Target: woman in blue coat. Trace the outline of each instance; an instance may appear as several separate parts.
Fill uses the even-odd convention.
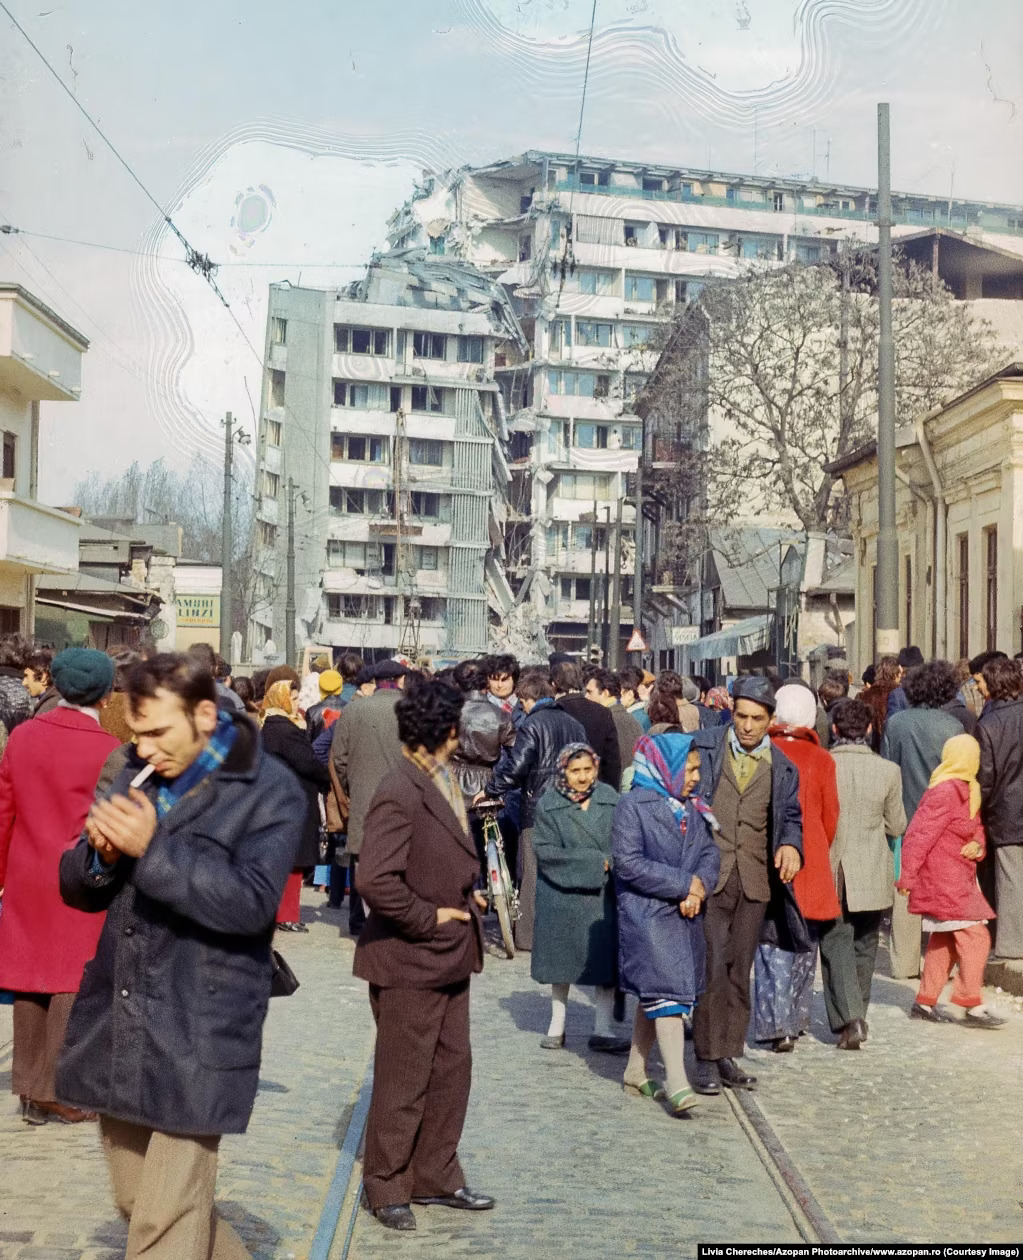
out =
[[[615,810],[612,845],[619,923],[619,986],[639,998],[629,1060],[624,1075],[625,1092],[650,1097],[666,1096],[673,1113],[683,1116],[699,1099],[690,1087],[684,1065],[684,1017],[690,1015],[705,982],[705,945],[701,913],[708,893],[716,886],[721,857],[712,833],[713,815],[693,793],[699,781],[700,755],[690,734],[667,733],[641,738],[634,752],[632,790],[621,798]],[[664,1089],[647,1076],[646,1061],[656,1036],[666,1071]]]

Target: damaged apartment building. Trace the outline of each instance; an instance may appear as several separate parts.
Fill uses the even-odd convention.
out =
[[[374,259],[362,281],[334,291],[279,285],[270,286],[265,375],[259,436],[256,535],[257,594],[251,628],[256,651],[269,640],[286,642],[288,517],[293,512],[296,642],[357,651],[372,660],[396,654],[463,657],[488,649],[490,622],[506,628],[515,622],[503,551],[510,475],[504,455],[506,432],[494,375],[496,347],[524,354],[522,334],[504,288],[457,260],[422,258],[413,251]]]
[[[675,167],[533,151],[487,166],[428,175],[388,224],[391,247],[471,262],[509,291],[529,347],[499,346],[494,368],[508,415],[512,480],[507,538],[508,578],[519,599],[532,605],[553,648],[576,651],[586,647],[591,594],[602,595],[607,521],[615,517],[618,497],[629,495],[624,504],[622,639],[631,630],[636,530],[633,477],[642,449],[646,468],[666,458],[680,435],[643,422],[633,408],[657,360],[658,328],[708,284],[733,277],[747,267],[828,261],[842,240],[876,242],[876,201],[870,190],[809,180],[752,177]],[[1007,240],[1023,229],[1016,207],[927,196],[895,196],[896,236],[918,234],[931,225],[965,237],[992,232]],[[660,625],[659,646],[673,652],[672,625],[686,626],[691,610],[660,578],[654,556],[658,504],[644,500],[642,550],[645,560],[644,629]]]

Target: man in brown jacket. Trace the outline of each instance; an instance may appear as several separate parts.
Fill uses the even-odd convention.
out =
[[[398,1230],[416,1229],[412,1203],[479,1211],[494,1207],[494,1200],[467,1188],[457,1153],[470,1093],[469,981],[483,966],[480,908],[486,899],[472,891],[479,869],[462,794],[448,767],[456,747],[463,696],[443,681],[429,680],[414,687],[395,707],[402,759],[381,781],[366,816],[359,871],[359,891],[371,910],[355,953],[354,974],[369,982],[370,1001],[377,1028],[373,1092],[368,1118],[363,1179],[370,1210],[383,1225]]]

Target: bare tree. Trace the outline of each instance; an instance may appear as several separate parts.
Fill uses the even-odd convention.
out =
[[[826,465],[868,439],[876,430],[878,317],[875,256],[849,252],[832,265],[753,269],[733,280],[707,286],[697,304],[683,308],[667,330],[660,363],[644,402],[658,429],[678,443],[676,478],[700,481],[700,503],[689,497],[687,517],[694,525],[699,517],[725,522],[765,509],[792,517],[806,530],[823,531],[846,526],[847,504]],[[946,401],[976,383],[993,368],[996,343],[992,329],[922,268],[912,264],[897,266],[894,314],[897,418],[901,423]]]

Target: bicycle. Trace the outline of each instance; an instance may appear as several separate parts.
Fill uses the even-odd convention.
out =
[[[508,870],[498,818],[503,802],[499,800],[482,800],[476,804],[475,809],[482,820],[487,872],[487,894],[490,907],[496,911],[505,953],[509,960],[515,957],[513,925],[520,915],[518,892]]]

